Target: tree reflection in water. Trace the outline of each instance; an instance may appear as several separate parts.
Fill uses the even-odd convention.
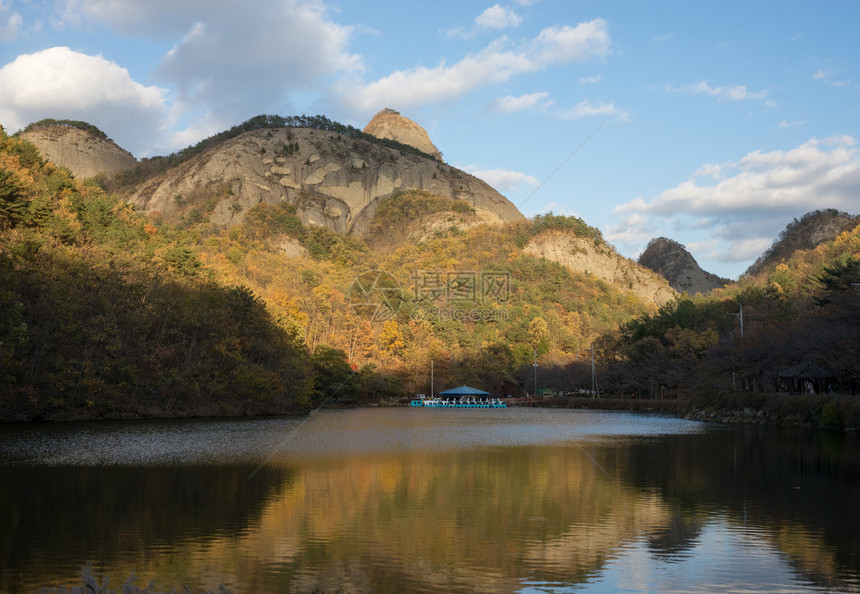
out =
[[[92,467],[0,466],[0,498],[6,519],[0,537],[3,568],[0,591],[72,584],[86,560],[117,584],[134,571],[144,584],[152,579],[165,589],[183,584],[213,590],[222,582],[235,591],[518,591],[528,586],[561,590],[611,584],[637,589],[704,588],[707,580],[727,580],[751,590],[780,586],[790,589],[852,590],[858,588],[860,521],[852,509],[857,500],[860,457],[854,436],[755,427],[719,428],[695,434],[571,436],[565,423],[595,424],[606,420],[598,414],[556,416],[543,410],[521,413],[529,437],[518,444],[510,415],[483,429],[514,444],[475,443],[480,426],[447,447],[427,447],[420,430],[434,430],[400,411],[379,411],[377,418],[358,411],[335,418],[340,425],[294,439],[296,451],[285,453],[254,474],[256,464],[178,466]],[[625,423],[656,423],[651,417],[626,415]],[[448,422],[486,423],[463,413]],[[314,438],[327,446],[308,449]]]

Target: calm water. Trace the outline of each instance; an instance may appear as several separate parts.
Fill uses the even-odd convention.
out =
[[[88,562],[117,589],[134,572],[138,585],[215,590],[221,583],[234,592],[493,592],[742,591],[747,592],[860,591],[860,446],[856,437],[795,429],[715,426],[651,415],[513,408],[505,410],[368,409],[317,413],[304,420],[174,421],[0,426],[0,592],[80,585],[81,567]]]

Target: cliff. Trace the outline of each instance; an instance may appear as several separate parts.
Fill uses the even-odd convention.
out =
[[[114,174],[134,167],[138,163],[132,155],[109,139],[87,130],[65,125],[54,125],[45,127],[40,127],[20,133],[19,136],[35,145],[46,159],[57,165],[66,167],[79,178],[86,178],[101,174]]]
[[[649,243],[647,248],[638,259],[638,263],[664,277],[673,289],[681,293],[685,291],[691,295],[698,293],[704,294],[715,288],[719,288],[731,282],[701,269],[694,257],[678,242],[665,238],[656,238]]]
[[[624,290],[628,290],[644,301],[649,302],[659,307],[664,305],[676,297],[676,293],[662,277],[615,252],[612,248],[594,239],[581,237],[558,231],[549,231],[532,238],[524,248],[524,252],[539,257],[562,264],[575,272],[590,274],[604,281],[615,285]]]
[[[225,226],[241,220],[244,212],[257,204],[286,202],[295,206],[303,223],[358,235],[364,234],[380,199],[399,191],[419,189],[442,197],[466,201],[485,221],[499,223],[524,219],[514,205],[486,183],[462,171],[420,154],[333,132],[308,128],[274,128],[250,131],[223,143],[143,183],[129,198],[130,202],[148,213],[173,222],[187,216]]]

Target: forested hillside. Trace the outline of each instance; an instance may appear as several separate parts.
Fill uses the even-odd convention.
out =
[[[438,383],[474,383],[496,393],[525,394],[534,352],[546,363],[580,356],[595,338],[631,317],[654,310],[629,292],[522,252],[529,239],[551,228],[567,227],[578,235],[590,228],[578,219],[548,216],[504,226],[481,224],[469,204],[416,191],[397,194],[383,202],[371,224],[367,241],[319,227],[304,227],[291,206],[262,204],[249,211],[241,224],[228,228],[189,219],[179,226],[149,220],[90,180],[84,183],[44,160],[30,143],[3,135],[0,147],[0,302],[5,313],[0,328],[0,378],[3,389],[2,419],[77,418],[278,413],[300,411],[325,400],[346,403],[405,396],[429,388],[429,365],[434,360]],[[375,303],[356,303],[363,273],[383,270],[398,291],[385,316],[374,315]],[[419,241],[394,242],[398,231],[422,235]]]
[[[556,263],[530,256],[522,250],[531,237],[546,232],[548,222],[574,221],[566,217],[542,216],[531,222],[470,226],[468,204],[410,191],[387,199],[378,209],[366,242],[324,229],[302,227],[290,206],[261,205],[249,212],[244,223],[229,230],[199,229],[201,258],[216,276],[229,284],[249,285],[267,304],[274,317],[303,335],[310,352],[328,349],[330,365],[339,357],[340,369],[354,368],[360,377],[376,369],[392,379],[376,390],[359,389],[353,381],[332,386],[326,379],[339,374],[326,374],[318,383],[319,396],[334,393],[339,400],[364,399],[385,393],[407,395],[430,390],[430,366],[433,359],[438,385],[476,384],[494,393],[519,395],[533,391],[531,364],[537,351],[542,363],[563,362],[583,356],[592,340],[634,316],[656,311],[654,307],[638,299],[634,293],[615,287],[586,274],[577,274]],[[367,273],[384,275],[394,290],[388,302],[374,302],[382,293],[374,290],[365,304],[360,284]],[[423,240],[395,245],[385,239],[430,227]],[[298,241],[304,255],[287,255],[283,246]],[[448,225],[439,227],[440,216]]]
[[[651,315],[626,323],[617,338],[605,337],[601,340],[605,381],[614,391],[643,397],[688,398],[701,394],[712,396],[729,393],[821,393],[854,394],[860,390],[860,226],[812,249],[783,253],[785,259],[769,268],[760,268],[756,276],[744,278],[737,283],[704,296],[682,297]],[[860,410],[856,410],[850,426],[860,425]],[[833,418],[834,422],[847,423],[847,418]]]
[[[790,222],[774,241],[772,245],[754,262],[744,274],[745,277],[755,277],[768,272],[775,266],[791,257],[795,252],[814,249],[823,243],[832,241],[842,233],[854,229],[860,222],[860,216],[853,215],[833,209],[822,209],[809,212],[801,217]]]
[[[300,337],[277,325],[263,304],[248,287],[218,283],[197,256],[185,230],[151,226],[141,215],[92,184],[83,184],[44,160],[28,142],[8,137],[0,129],[0,312],[0,420],[268,413],[300,411],[308,405],[313,378],[311,364]]]
[[[736,284],[700,297],[678,297],[658,309],[636,283],[656,276],[619,257],[596,230],[577,218],[542,214],[531,220],[488,225],[468,202],[417,190],[397,192],[379,202],[362,238],[303,223],[296,208],[287,202],[258,204],[230,227],[190,216],[175,224],[147,217],[107,191],[97,180],[81,180],[45,161],[32,144],[0,133],[0,412],[0,420],[300,413],[322,403],[345,405],[402,399],[429,390],[432,363],[438,387],[468,384],[502,395],[523,395],[544,387],[570,394],[592,390],[591,360],[593,351],[600,394],[641,398],[719,398],[721,394],[802,390],[853,392],[860,388],[860,266],[860,229],[853,229],[811,250],[800,250]],[[602,266],[622,267],[612,274],[580,260],[598,254]],[[551,244],[557,252],[552,262],[534,248]],[[796,370],[818,369],[811,381]]]

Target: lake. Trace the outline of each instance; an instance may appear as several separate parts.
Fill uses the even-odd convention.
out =
[[[139,586],[216,591],[221,583],[232,592],[755,592],[860,592],[860,445],[856,436],[794,428],[713,425],[649,414],[521,408],[499,409],[377,409],[321,411],[303,419],[181,420],[0,426],[0,592],[81,586],[81,568],[89,562],[96,576],[110,575],[111,589],[119,589],[133,573]]]

